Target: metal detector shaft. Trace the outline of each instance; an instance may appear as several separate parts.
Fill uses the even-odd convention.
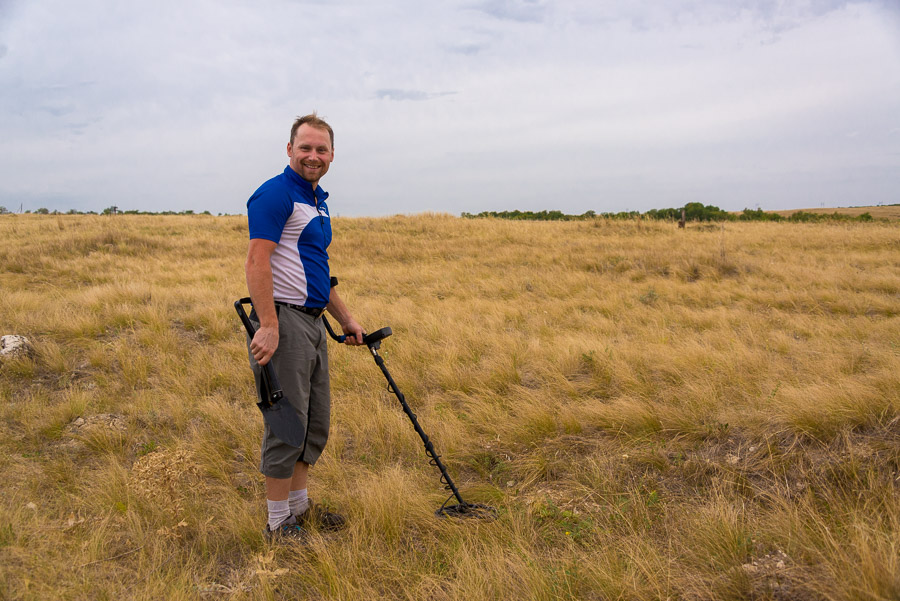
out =
[[[375,332],[363,335],[363,343],[367,345],[375,361],[388,382],[390,391],[396,395],[404,411],[411,421],[425,448],[426,454],[432,462],[441,472],[441,481],[453,494],[462,506],[471,506],[462,497],[435,449],[433,444],[420,425],[415,414],[411,409],[386,367],[384,360],[377,351],[381,344],[381,340],[392,334],[391,328],[385,327]],[[346,336],[339,336],[335,333],[327,319],[323,318],[323,322],[330,336],[335,340],[342,343],[346,340]]]
[[[395,394],[399,401],[403,410],[412,422],[415,429],[424,444],[426,455],[430,458],[432,463],[439,469],[442,475],[441,480],[453,494],[460,504],[466,504],[450,476],[446,468],[435,451],[434,446],[418,422],[417,418],[406,401],[404,396],[397,386],[385,365],[384,360],[378,353],[374,345],[370,345],[369,349],[373,356],[376,363],[379,367],[388,382],[390,390]]]

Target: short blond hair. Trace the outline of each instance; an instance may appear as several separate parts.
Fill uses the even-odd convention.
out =
[[[318,117],[315,111],[313,113],[297,118],[293,124],[291,131],[289,143],[292,145],[297,131],[301,125],[307,124],[308,125],[315,128],[327,131],[329,133],[332,149],[334,148],[334,133],[332,127],[322,119]]]

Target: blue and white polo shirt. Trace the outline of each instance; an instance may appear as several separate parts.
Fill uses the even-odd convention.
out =
[[[265,182],[250,198],[247,203],[250,239],[263,239],[278,243],[271,258],[274,291],[274,300],[310,307],[326,307],[330,296],[330,277],[327,248],[332,240],[330,218],[325,201],[329,195],[318,185],[314,191],[311,185],[287,165],[283,173]]]

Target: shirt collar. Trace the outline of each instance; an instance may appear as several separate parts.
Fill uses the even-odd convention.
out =
[[[329,194],[318,185],[314,191],[312,185],[298,174],[288,165],[284,172],[291,182],[298,186],[302,192],[304,196],[313,202],[313,204],[326,200]]]

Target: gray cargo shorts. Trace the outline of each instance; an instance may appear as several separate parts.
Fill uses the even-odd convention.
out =
[[[292,477],[296,463],[300,461],[314,465],[327,443],[330,423],[330,392],[326,335],[322,320],[285,306],[277,306],[279,327],[279,345],[271,361],[284,393],[284,398],[281,402],[289,401],[297,412],[306,433],[301,447],[294,447],[285,443],[273,435],[269,428],[265,425],[261,449],[260,470],[265,476],[284,479]],[[248,338],[248,354],[260,399],[266,398],[260,367],[249,351]],[[257,317],[254,312],[249,316],[258,328]]]

